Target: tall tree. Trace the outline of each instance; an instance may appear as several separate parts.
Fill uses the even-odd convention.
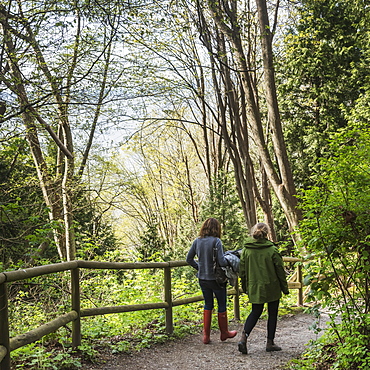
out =
[[[286,25],[286,33],[283,57],[278,64],[279,94],[285,128],[285,136],[297,185],[303,189],[315,182],[314,176],[319,158],[326,157],[327,141],[332,134],[348,125],[348,114],[363,91],[363,82],[370,71],[367,62],[368,24],[368,14],[365,1],[316,1],[304,0],[296,8],[295,18]]]
[[[83,173],[101,113],[102,104],[107,102],[108,88],[107,80],[108,70],[112,62],[111,49],[115,33],[114,23],[118,20],[105,14],[99,19],[111,22],[110,27],[104,27],[101,32],[91,20],[100,21],[95,14],[89,14],[88,7],[78,1],[69,4],[42,2],[35,9],[33,2],[11,1],[7,4],[0,4],[0,21],[3,39],[0,80],[5,85],[8,96],[8,109],[2,121],[13,120],[20,116],[24,125],[27,140],[36,168],[45,203],[49,210],[49,218],[52,223],[60,225],[54,228],[54,238],[60,258],[65,261],[75,259],[75,242],[73,216],[74,209],[73,202],[77,190],[76,186]],[[88,138],[80,163],[80,169],[76,175],[76,156],[74,135],[79,126],[72,130],[72,122],[78,119],[77,115],[84,105],[85,114],[92,109],[94,116],[87,126]],[[52,158],[45,143],[54,140],[56,149]],[[89,95],[93,85],[93,94]]]
[[[236,0],[219,3],[211,0],[206,3],[198,2],[198,14],[203,14],[203,10],[208,8],[213,21],[217,29],[215,34],[221,34],[227,41],[230,47],[221,54],[225,59],[225,55],[233,55],[236,65],[233,70],[237,72],[244,98],[240,101],[246,108],[242,123],[244,132],[249,127],[265,174],[275,193],[277,198],[283,209],[291,231],[296,230],[300,217],[300,212],[297,206],[296,191],[285,145],[277,99],[272,44],[274,29],[270,27],[266,1],[257,1],[255,10],[247,9],[246,15],[239,11]],[[262,96],[258,76],[256,71],[259,66],[255,57],[260,50],[265,84]],[[250,164],[248,148],[241,148],[239,153],[245,164]],[[231,132],[238,132],[236,117],[231,122]],[[258,48],[254,47],[257,37],[262,41]],[[263,106],[267,107],[266,122],[264,121]],[[272,149],[271,154],[268,144],[270,139],[268,135],[271,135]],[[259,203],[269,213],[264,202]],[[247,30],[242,26],[241,22],[246,22]],[[258,15],[257,20],[251,16],[254,14]],[[203,25],[202,30],[207,34],[207,30]],[[259,25],[259,32],[255,29],[255,25]],[[257,193],[255,190],[255,196],[261,200]],[[202,19],[209,19],[209,17],[203,16]]]
[[[245,114],[245,108],[238,100],[237,96],[240,92],[234,87],[235,81],[226,75],[230,70],[214,57],[213,52],[221,52],[221,45],[213,51],[212,38],[202,31],[202,45],[195,36],[201,28],[200,24],[196,27],[198,16],[190,4],[171,4],[171,8],[159,8],[158,13],[158,23],[154,31],[145,24],[139,24],[135,33],[138,44],[148,51],[146,55],[152,55],[153,64],[158,63],[167,73],[165,80],[160,72],[155,78],[155,82],[158,88],[165,92],[157,102],[155,95],[153,100],[158,108],[156,112],[158,119],[167,120],[176,119],[177,125],[187,132],[194,145],[195,150],[207,176],[211,199],[212,197],[213,181],[221,174],[229,170],[229,158],[231,158],[234,168],[238,193],[243,209],[247,225],[252,226],[256,221],[256,210],[254,193],[258,193],[257,184],[253,189],[254,181],[252,159],[245,165],[245,158],[239,154],[239,149],[248,155],[249,137],[239,117]],[[197,131],[196,126],[200,126],[203,133],[202,137],[193,133]],[[233,127],[229,123],[229,119],[238,120]],[[169,11],[179,16],[167,16]],[[219,73],[220,68],[226,71],[224,75]],[[146,112],[149,123],[152,117]],[[222,83],[227,78],[227,86]],[[168,38],[174,41],[168,43]]]

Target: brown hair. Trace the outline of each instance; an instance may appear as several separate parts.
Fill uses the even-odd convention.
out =
[[[221,226],[218,220],[214,218],[207,218],[209,219],[205,220],[200,230],[199,235],[202,238],[208,236],[212,236],[220,238],[221,234]]]
[[[266,239],[268,234],[270,233],[270,229],[268,225],[264,223],[258,223],[252,228],[251,233],[254,239]]]

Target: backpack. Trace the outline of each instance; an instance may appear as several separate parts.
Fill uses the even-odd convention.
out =
[[[228,280],[224,268],[219,265],[217,257],[217,249],[215,245],[214,244],[213,251],[213,267],[215,278],[216,281],[219,286],[224,286]]]

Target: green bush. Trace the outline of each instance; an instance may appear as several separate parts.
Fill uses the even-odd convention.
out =
[[[369,368],[370,336],[370,323],[368,318],[370,309],[370,195],[370,174],[368,165],[370,161],[370,130],[362,128],[345,131],[336,135],[330,145],[330,156],[321,162],[321,170],[318,177],[321,181],[302,196],[305,215],[301,225],[302,242],[308,253],[309,260],[305,265],[305,283],[310,286],[308,298],[314,306],[320,306],[331,312],[329,330],[303,358],[299,368],[305,369],[306,363],[313,369],[362,369]],[[323,361],[328,367],[322,367]]]

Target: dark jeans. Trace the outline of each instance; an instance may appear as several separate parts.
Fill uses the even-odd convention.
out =
[[[214,296],[216,297],[218,306],[218,312],[221,313],[226,311],[226,299],[227,295],[226,290],[226,283],[222,288],[213,280],[203,280],[199,279],[199,284],[201,288],[205,302],[204,307],[205,310],[212,310],[214,307]]]
[[[275,336],[277,321],[279,302],[279,300],[267,303],[268,307],[268,314],[267,331],[268,333],[267,338],[273,340]],[[244,326],[244,330],[247,335],[249,335],[255,326],[263,311],[264,304],[252,304],[252,310],[247,319]]]

